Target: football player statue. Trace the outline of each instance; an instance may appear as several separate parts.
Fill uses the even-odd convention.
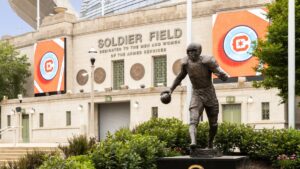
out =
[[[214,87],[212,81],[212,72],[219,78],[224,81],[228,80],[228,75],[221,69],[213,57],[209,56],[204,56],[200,55],[202,51],[201,45],[196,43],[191,43],[187,49],[187,57],[182,59],[181,70],[177,76],[169,90],[161,92],[161,101],[166,104],[171,101],[171,94],[175,89],[188,74],[192,85],[192,96],[189,108],[190,115],[190,119],[189,130],[191,141],[191,148],[196,147],[197,144],[196,140],[197,128],[199,120],[202,115],[204,109],[206,111],[209,123],[209,134],[208,147],[209,149],[213,148],[213,141],[218,129],[218,120],[219,106]]]

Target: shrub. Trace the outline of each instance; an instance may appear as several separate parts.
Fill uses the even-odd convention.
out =
[[[65,160],[60,156],[58,155],[54,155],[56,156],[52,156],[46,160],[43,164],[39,169],[95,169],[95,168],[91,160],[87,155],[73,156],[70,157]]]
[[[279,168],[286,169],[296,169],[300,168],[300,157],[295,154],[293,154],[290,156],[288,156],[284,154],[277,156],[277,161],[274,166]]]
[[[206,148],[208,145],[208,139],[209,127],[208,122],[203,122],[205,123],[199,123],[198,127],[197,128],[197,145],[202,148]],[[187,140],[190,141],[190,140],[191,139]]]
[[[135,169],[133,168],[139,169],[140,162],[141,160],[137,153],[136,153],[131,149],[130,149],[129,145],[120,141],[115,142],[111,139],[107,139],[104,141],[99,143],[94,151],[91,156],[96,168],[101,169],[119,168],[122,169],[122,168]]]
[[[90,157],[86,155],[82,155],[78,156],[73,156],[69,157],[66,161],[66,168],[69,169],[95,169],[94,165]]]
[[[272,158],[275,159],[276,159],[278,155],[282,154],[286,154],[290,155],[295,154],[300,154],[300,132],[299,130],[291,129],[283,129],[281,130],[277,130],[276,135],[271,139],[271,143],[276,144],[275,146],[277,147],[276,149],[276,153],[277,155]]]
[[[1,165],[0,168],[1,169],[18,169],[18,166],[17,161],[8,161],[8,162]]]
[[[34,150],[34,151],[30,153],[28,151],[27,154],[23,157],[17,162],[17,164],[19,169],[30,169],[28,168],[34,169],[39,167],[45,161],[46,157],[46,153],[42,151],[40,151]]]
[[[190,140],[188,130],[188,126],[183,124],[180,120],[174,118],[166,119],[154,118],[136,127],[133,132],[138,134],[155,136],[161,141],[165,142],[167,147],[172,149],[181,151],[181,153],[185,154],[190,143]]]
[[[53,156],[51,156],[41,165],[39,169],[66,169],[65,161],[64,160],[61,156],[57,155]]]
[[[254,137],[253,142],[255,143],[252,150],[248,152],[251,158],[260,159],[265,159],[271,161],[276,161],[277,157],[282,154],[292,155],[293,154],[299,154],[300,152],[300,132],[296,130],[292,129],[283,129],[279,130],[273,129],[264,129],[255,133],[258,134]]]
[[[96,142],[96,139],[94,138],[90,138],[89,141],[85,135],[81,135],[77,136],[74,135],[72,138],[68,139],[69,146],[65,146],[59,145],[59,147],[57,148],[61,149],[66,157],[67,158],[70,156],[83,155],[87,154],[91,149]]]
[[[131,140],[133,136],[133,133],[127,128],[122,128],[120,129],[114,133],[113,139],[111,135],[112,134],[108,134],[108,139],[112,139],[116,141],[126,142],[127,140]]]
[[[249,151],[253,148],[254,144],[253,139],[255,139],[255,133],[252,127],[248,126],[248,125],[228,123],[221,123],[218,128],[218,132],[215,138],[215,146],[219,149],[225,154],[232,154],[236,148],[240,149],[241,154],[248,154],[248,150]]]
[[[277,143],[274,142],[274,141],[278,135],[278,130],[276,130],[264,129],[260,131],[256,131],[255,134],[252,139],[253,144],[250,150],[247,152],[251,159],[258,159],[268,161],[270,161],[279,154],[278,153],[279,147],[277,147]]]
[[[155,161],[157,157],[167,156],[170,155],[170,151],[167,149],[165,149],[165,144],[159,141],[156,136],[143,135],[139,134],[133,134],[127,129],[121,129],[120,131],[116,132],[114,136],[108,135],[107,140],[102,141],[97,145],[95,150],[92,152],[91,157],[94,163],[96,168],[101,169],[109,169],[113,168],[126,169],[142,169],[146,168],[149,169],[153,169],[157,167]]]
[[[39,168],[48,157],[53,155],[58,153],[56,152],[51,152],[50,154],[46,152],[35,150],[32,152],[27,152],[27,154],[23,157],[21,158],[17,161],[13,161],[9,162],[4,166],[1,167],[1,169],[35,169]]]
[[[278,155],[283,154],[291,155],[294,154],[300,154],[300,134],[299,130],[285,129],[280,130],[272,129],[254,130],[254,128],[248,125],[243,124],[221,123],[218,128],[218,132],[215,139],[215,146],[225,154],[235,154],[248,155],[251,159],[258,160],[263,160],[269,163],[276,161]],[[177,119],[152,119],[136,127],[134,133],[156,136],[162,141],[166,142],[167,147],[177,150],[184,154],[188,153],[188,148],[190,141],[188,131],[188,126],[183,124]],[[197,129],[197,143],[201,148],[207,147],[207,142],[209,130],[209,126],[207,122],[203,123],[200,123]]]

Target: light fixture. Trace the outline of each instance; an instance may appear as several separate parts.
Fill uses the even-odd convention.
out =
[[[23,96],[21,95],[23,94],[18,94],[18,98],[20,103],[22,103]]]
[[[139,102],[137,101],[135,101],[134,106],[133,104],[134,108],[138,108],[139,106]]]
[[[34,114],[36,110],[33,108],[31,108],[30,111],[31,114]]]
[[[83,105],[79,104],[77,108],[78,108],[79,111],[82,111],[83,109]]]
[[[6,100],[4,101],[8,100],[8,97],[4,95],[3,98],[3,100]]]
[[[141,83],[140,88],[145,88],[145,86],[146,85],[142,84]]]
[[[13,115],[17,112],[13,109],[12,108],[9,114],[12,115]]]
[[[94,48],[89,48],[91,49],[87,52],[90,54],[90,59],[92,67],[93,66],[95,62],[96,58],[95,60],[95,56],[97,52]]]
[[[254,101],[252,96],[249,96],[247,100],[248,101],[246,102],[250,104],[254,102],[252,101]]]

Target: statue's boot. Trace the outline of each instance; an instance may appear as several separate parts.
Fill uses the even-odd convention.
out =
[[[217,132],[218,126],[218,124],[214,125],[212,125],[210,126],[209,135],[208,148],[212,149],[213,148],[213,144],[214,138]]]

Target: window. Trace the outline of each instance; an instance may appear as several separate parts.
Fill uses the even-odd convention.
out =
[[[44,114],[43,113],[39,113],[39,127],[44,127]]]
[[[167,80],[167,76],[166,75],[167,71],[166,67],[167,65],[166,60],[166,56],[156,56],[158,57],[154,57],[154,86],[156,87],[160,85],[158,84],[161,84],[165,86],[168,84],[166,84]]]
[[[11,126],[11,115],[7,115],[7,125],[8,127]]]
[[[152,107],[152,118],[158,118],[158,107]]]
[[[223,104],[222,107],[222,121],[225,122],[240,124],[241,124],[241,104]]]
[[[119,89],[122,87],[120,86],[124,84],[124,60],[116,60],[118,61],[113,61],[113,89]]]
[[[66,125],[69,126],[71,125],[71,111],[67,111],[66,114]]]
[[[269,120],[270,119],[269,114],[269,102],[262,102],[262,120]]]

